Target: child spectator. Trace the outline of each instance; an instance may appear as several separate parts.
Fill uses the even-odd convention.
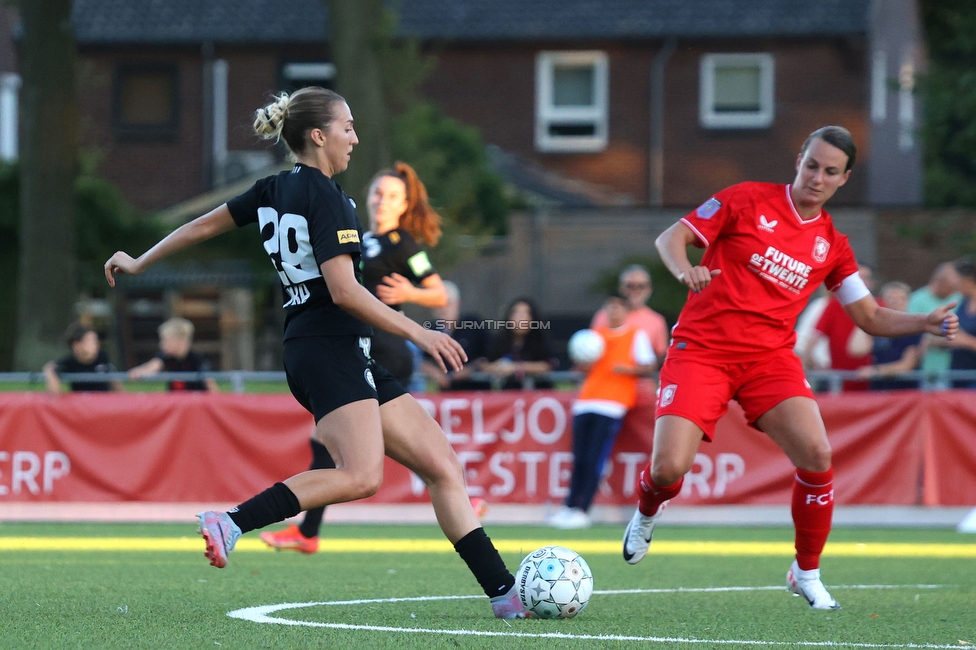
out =
[[[159,351],[152,359],[129,370],[127,375],[132,379],[137,379],[164,371],[171,372],[198,372],[202,373],[210,371],[210,364],[204,356],[191,350],[195,326],[189,320],[177,317],[163,322],[158,329],[160,341]],[[208,378],[196,381],[175,380],[169,382],[168,387],[170,391],[200,391],[219,392],[219,388],[213,379]]]
[[[72,354],[58,360],[46,363],[43,368],[47,390],[53,394],[61,393],[62,385],[59,376],[64,373],[109,373],[117,371],[101,348],[98,333],[91,327],[75,322],[67,329],[65,337]],[[101,392],[122,390],[120,382],[84,380],[86,381],[71,381],[70,386],[72,391],[94,391]]]
[[[594,363],[579,367],[588,374],[572,407],[574,463],[569,495],[563,507],[547,520],[550,525],[560,529],[587,528],[591,522],[588,512],[597,491],[603,470],[626,413],[637,401],[637,379],[654,371],[657,360],[647,333],[626,321],[630,310],[627,297],[621,293],[614,293],[606,299],[602,312],[607,316],[607,325],[595,328],[605,341],[604,354]]]

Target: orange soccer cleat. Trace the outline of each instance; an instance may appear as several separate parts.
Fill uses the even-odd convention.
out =
[[[316,552],[318,548],[319,540],[318,536],[310,538],[305,537],[300,531],[297,525],[291,525],[284,529],[279,531],[267,531],[260,534],[260,539],[269,546],[278,550],[296,550],[304,554],[312,554]]]

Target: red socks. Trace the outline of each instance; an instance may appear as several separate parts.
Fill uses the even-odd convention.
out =
[[[801,570],[810,570],[819,568],[820,556],[830,533],[834,503],[832,480],[834,472],[831,468],[824,472],[814,472],[797,469],[792,494],[792,506],[791,510],[795,528],[795,543],[797,564]]]
[[[650,464],[648,464],[640,474],[638,485],[639,502],[638,507],[643,516],[652,516],[659,513],[661,504],[673,498],[679,494],[683,483],[684,476],[671,486],[658,486],[651,478]]]

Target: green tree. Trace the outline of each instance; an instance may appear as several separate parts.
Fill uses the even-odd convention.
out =
[[[360,139],[349,167],[338,180],[359,205],[365,206],[366,187],[374,172],[390,164],[389,143],[389,117],[383,89],[380,58],[380,53],[388,36],[386,32],[388,24],[382,0],[328,0],[330,39],[336,70],[336,90],[347,100],[355,121],[355,127]]]
[[[114,251],[122,249],[145,250],[163,236],[166,229],[139,212],[126,201],[119,189],[107,181],[83,170],[75,183],[72,200],[77,219],[73,236],[74,248],[71,254],[66,256],[79,261],[78,289],[94,296],[107,295],[107,287],[102,270],[103,263]],[[18,164],[0,165],[0,371],[13,368],[14,345],[17,317],[16,288],[18,284],[18,262],[20,255],[20,169]],[[61,356],[66,352],[61,337],[69,322],[74,318],[73,314],[61,326],[50,358]],[[73,291],[72,301],[78,296]]]
[[[924,126],[925,202],[934,207],[976,207],[976,99],[976,6],[969,0],[921,0],[920,7],[929,53],[929,70],[921,81],[926,105]]]
[[[509,203],[502,182],[490,168],[483,141],[477,129],[447,117],[439,107],[422,97],[419,87],[436,66],[436,58],[424,54],[418,39],[397,37],[397,15],[375,1],[356,3],[345,0],[329,0],[330,28],[337,71],[337,89],[350,103],[361,142],[356,148],[350,168],[338,180],[364,209],[367,185],[375,173],[395,160],[402,160],[415,168],[426,186],[432,203],[444,218],[444,236],[432,255],[440,269],[446,269],[472,250],[458,245],[460,236],[483,237],[504,233]]]
[[[22,369],[36,369],[63,349],[61,338],[67,324],[71,321],[77,294],[77,262],[75,258],[75,217],[74,186],[78,171],[79,122],[75,83],[75,43],[71,25],[71,0],[20,0],[19,7],[23,30],[19,51],[19,63],[23,81],[20,110],[20,252],[15,366]]]

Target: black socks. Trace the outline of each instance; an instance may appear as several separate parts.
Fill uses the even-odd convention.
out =
[[[229,511],[229,515],[243,533],[258,529],[294,516],[301,512],[300,503],[294,493],[283,483],[279,482]]]
[[[485,532],[483,528],[479,527],[469,533],[454,545],[455,549],[467,565],[489,598],[503,595],[511,589],[515,582],[515,578],[508,570],[498,552]]]

